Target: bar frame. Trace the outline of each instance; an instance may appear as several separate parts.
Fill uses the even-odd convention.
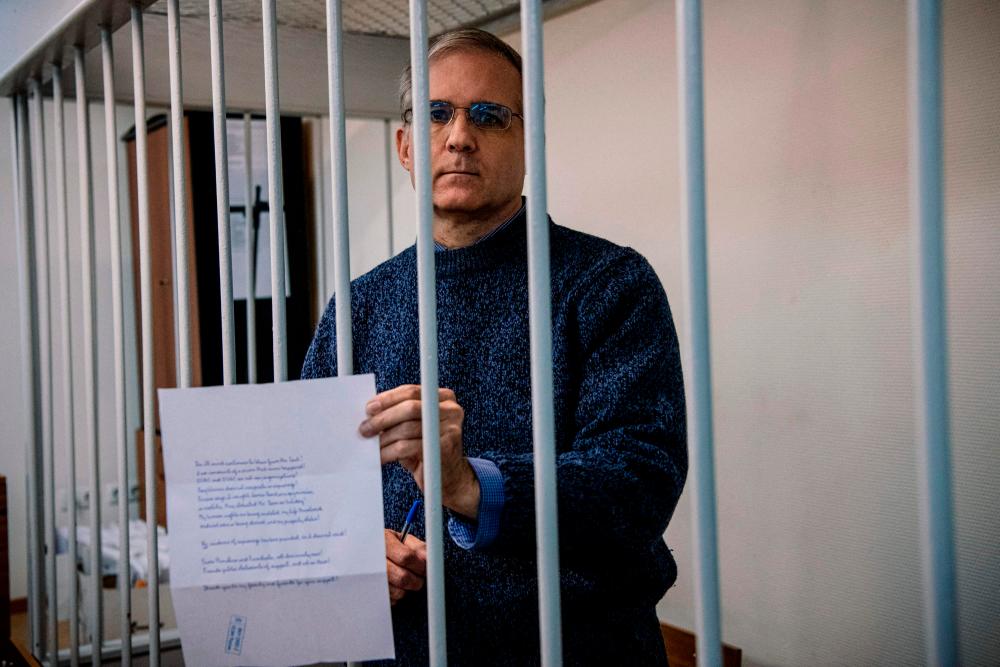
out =
[[[244,214],[246,229],[246,258],[247,272],[246,276],[247,290],[246,326],[247,364],[248,373],[247,380],[248,384],[255,384],[257,380],[256,305],[256,271],[257,235],[254,223],[254,212],[256,200],[253,173],[253,151],[251,114],[247,112],[243,114],[244,162],[245,169],[244,180],[246,195]]]
[[[276,0],[262,0],[262,15],[265,81],[265,100],[268,152],[268,186],[269,190],[268,213],[270,237],[269,241],[271,278],[273,372],[274,382],[287,380],[285,263],[283,181],[277,45]]]
[[[42,528],[44,548],[39,557],[44,561],[45,599],[48,620],[43,634],[45,647],[51,660],[57,655],[57,634],[58,628],[55,604],[57,600],[56,539],[54,496],[54,465],[52,341],[52,303],[49,267],[51,254],[49,240],[47,168],[42,85],[40,78],[36,77],[29,82],[31,97],[31,116],[29,127],[35,133],[30,146],[33,153],[31,164],[33,182],[34,225],[39,236],[34,259],[37,291],[40,362],[41,450],[41,520],[38,525]]]
[[[331,161],[331,194],[333,229],[335,309],[338,375],[353,375],[352,313],[351,308],[350,271],[346,135],[346,115],[344,103],[342,7],[341,0],[326,0],[329,116],[330,122],[329,132]]]
[[[59,297],[61,305],[61,321],[60,336],[62,344],[63,368],[63,399],[64,405],[67,472],[66,496],[71,500],[68,504],[67,544],[69,595],[69,621],[70,658],[72,667],[79,664],[79,592],[76,584],[78,555],[76,499],[77,495],[74,402],[73,388],[74,384],[70,279],[68,212],[67,199],[64,94],[61,64],[53,62],[52,67],[53,107],[53,128],[55,144],[56,238],[57,250],[62,259],[59,268]]]
[[[951,472],[946,293],[943,244],[944,226],[942,126],[941,115],[941,66],[940,3],[936,0],[910,0],[908,8],[910,137],[910,205],[913,245],[913,317],[919,489],[922,575],[927,663],[947,667],[959,664],[956,579]]]
[[[172,171],[172,205],[174,240],[174,275],[178,364],[177,387],[186,388],[191,386],[193,377],[191,336],[192,330],[190,311],[189,263],[190,239],[188,224],[187,182],[183,98],[183,84],[179,6],[179,0],[167,0],[168,65],[170,94],[169,119]]]
[[[535,492],[537,563],[539,583],[539,622],[541,661],[547,667],[562,665],[561,597],[560,591],[556,460],[552,365],[551,282],[545,144],[543,18],[540,0],[526,0],[521,6],[521,28],[524,53],[523,84],[526,168],[528,176],[527,201],[529,311]]]
[[[215,153],[216,192],[220,289],[220,303],[223,369],[223,384],[227,385],[235,383],[236,379],[232,262],[230,218],[230,200],[228,166],[228,148],[225,87],[224,49],[221,0],[208,0],[209,7],[213,110]]]
[[[91,630],[92,658],[97,665],[102,660],[103,624],[101,521],[100,460],[98,432],[96,310],[96,281],[91,158],[89,109],[85,93],[85,73],[83,48],[74,47],[74,66],[76,85],[77,147],[81,256],[81,276],[83,317],[85,442],[89,456],[90,480],[91,586],[90,606],[93,626]]]
[[[43,475],[41,440],[42,426],[41,381],[41,342],[39,338],[38,288],[36,275],[33,268],[36,255],[33,181],[31,173],[31,153],[28,96],[26,91],[18,95],[13,102],[16,130],[15,153],[17,190],[18,268],[22,358],[28,361],[22,370],[22,378],[25,413],[29,416],[25,443],[27,466],[26,482],[28,531],[27,549],[30,649],[34,656],[43,655],[45,636],[45,620],[41,601],[45,588],[42,561],[44,550],[44,532],[41,528],[44,498],[40,481]]]
[[[120,553],[131,554],[129,522],[130,506],[129,460],[126,419],[124,305],[122,255],[122,235],[119,202],[118,157],[113,45],[110,27],[101,26],[101,43],[105,129],[105,141],[111,270],[115,408],[115,438],[117,458],[119,541]],[[118,583],[120,611],[120,659],[122,667],[130,667],[132,659],[131,621],[132,617],[130,558],[119,558]]]
[[[148,587],[149,637],[149,658],[151,667],[159,667],[160,657],[159,571],[156,499],[157,482],[155,464],[155,386],[153,349],[152,290],[148,177],[148,158],[145,89],[144,43],[142,7],[134,2],[131,8],[132,17],[131,21],[136,152],[137,204],[139,223],[139,248],[143,399],[144,471],[146,494],[145,501],[147,528],[147,554],[150,583]]]
[[[699,667],[720,666],[722,662],[715,484],[713,444],[712,400],[706,218],[702,50],[702,20],[700,0],[677,0],[676,15],[681,163],[681,206],[686,296],[689,310],[686,326],[690,348],[686,361],[688,449],[691,460],[692,532],[694,552],[697,659]]]

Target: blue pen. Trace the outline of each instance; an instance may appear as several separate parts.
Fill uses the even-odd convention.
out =
[[[406,537],[412,529],[414,519],[421,504],[421,499],[417,498],[414,502],[407,515],[400,536],[400,541],[404,543]]]

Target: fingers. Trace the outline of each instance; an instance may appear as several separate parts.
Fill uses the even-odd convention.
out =
[[[360,433],[365,437],[371,437],[406,421],[412,420],[419,421],[421,416],[421,402],[417,399],[406,399],[372,414],[359,426]]]
[[[370,416],[386,409],[406,400],[419,400],[421,395],[421,389],[420,385],[412,384],[401,385],[376,395],[366,405],[366,413]]]
[[[387,559],[386,564],[389,588],[390,604],[394,605],[405,596],[407,592],[418,591],[423,588],[426,571],[426,544],[412,535],[408,535],[405,543],[399,541],[400,533],[385,528],[385,539]]]
[[[424,572],[426,571],[427,546],[425,542],[411,534],[406,537],[405,545],[415,550],[417,556],[423,564]]]
[[[416,575],[412,572],[393,563],[387,560],[387,574],[390,587],[394,587],[406,591],[418,591],[423,587],[424,579]]]
[[[380,454],[381,464],[384,465],[391,462],[399,461],[412,472],[411,467],[421,460],[422,456],[422,439],[408,439],[395,442],[380,448]]]
[[[385,534],[386,555],[388,563],[415,576],[420,579],[420,583],[422,587],[422,580],[426,575],[426,543],[409,534],[405,544],[399,540],[399,533],[386,529]],[[395,583],[390,575],[390,582],[402,588],[407,588],[400,581]],[[419,590],[419,587],[411,590]]]
[[[399,386],[381,393],[372,398],[366,405],[366,415],[371,416],[401,402],[408,400],[421,400],[421,385],[409,384]],[[449,388],[438,388],[439,401],[457,400],[455,393]]]
[[[409,420],[385,430],[380,433],[379,437],[380,447],[385,447],[399,441],[403,440],[420,439],[422,435],[422,422],[417,420]]]
[[[366,409],[369,416],[360,424],[359,431],[365,437],[370,437],[396,429],[392,439],[416,437],[419,433],[422,416],[422,403],[419,397],[419,387],[415,385],[406,385],[380,395],[392,394],[393,399],[398,398],[402,399],[390,404],[377,397],[371,401]],[[439,417],[442,422],[456,421],[460,423],[464,417],[464,411],[458,403],[453,392],[449,389],[440,389],[439,394]],[[370,406],[376,403],[380,406],[374,409]]]

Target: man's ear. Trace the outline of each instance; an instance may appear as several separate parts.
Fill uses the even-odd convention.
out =
[[[401,165],[409,172],[411,171],[412,158],[411,151],[411,136],[409,123],[400,127],[396,131],[396,141],[398,158]]]

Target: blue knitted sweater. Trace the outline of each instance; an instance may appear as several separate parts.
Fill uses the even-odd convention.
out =
[[[685,409],[678,345],[665,292],[648,262],[634,250],[550,223],[554,402],[556,430],[560,560],[564,655],[566,664],[666,664],[654,606],[676,579],[676,565],[662,538],[686,476]],[[525,219],[523,213],[492,238],[467,248],[436,253],[440,385],[453,389],[465,411],[463,443],[466,455],[494,461],[503,476],[504,498],[499,535],[486,549],[462,549],[445,535],[447,634],[449,665],[531,665],[539,662]],[[415,248],[411,247],[351,283],[355,373],[375,373],[378,391],[420,381]],[[397,665],[427,664],[426,596],[410,593],[392,609]],[[303,379],[337,374],[334,303],[330,300],[303,365]],[[398,528],[419,491],[411,476],[397,463],[383,468],[385,525]],[[422,515],[412,533],[424,538]]]

